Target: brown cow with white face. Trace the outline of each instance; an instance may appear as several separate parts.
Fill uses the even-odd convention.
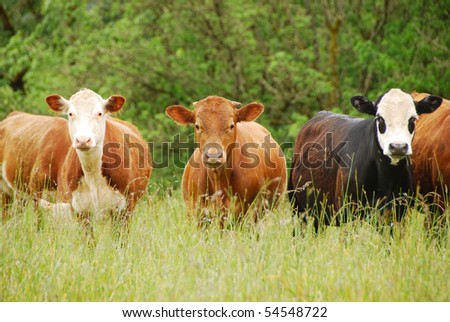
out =
[[[70,203],[70,207],[84,223],[89,224],[91,213],[109,213],[127,224],[130,213],[146,189],[151,172],[150,157],[146,142],[139,133],[136,127],[126,122],[110,117],[109,114],[120,110],[125,102],[123,96],[113,95],[106,100],[91,90],[82,89],[67,100],[59,95],[48,96],[46,100],[51,109],[68,115],[68,120],[56,117],[34,115],[26,113],[14,112],[0,123],[0,160],[2,172],[0,189],[4,202],[8,202],[15,188],[32,195],[37,201],[41,198],[44,190],[58,190],[57,201]]]
[[[183,196],[190,209],[201,210],[211,204],[223,214],[219,221],[223,224],[226,209],[232,208],[239,218],[248,211],[250,206],[259,196],[263,206],[273,207],[285,191],[286,179],[286,163],[285,158],[279,146],[264,127],[253,121],[263,112],[264,106],[258,103],[251,103],[241,108],[237,108],[240,104],[218,96],[210,96],[194,104],[194,111],[179,105],[171,106],[166,109],[166,114],[179,124],[185,125],[190,124],[194,125],[196,140],[199,146],[194,152],[185,168],[182,182]]]

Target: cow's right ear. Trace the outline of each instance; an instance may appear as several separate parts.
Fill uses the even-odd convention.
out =
[[[363,113],[375,116],[377,111],[375,106],[374,103],[363,96],[355,96],[351,98],[351,104],[359,111]]]
[[[166,108],[166,114],[177,123],[182,125],[193,124],[195,121],[194,111],[190,110],[187,108],[183,106],[179,105],[174,105]]]
[[[62,112],[66,111],[68,107],[67,100],[65,99],[61,96],[57,94],[53,94],[46,97],[46,101],[50,108],[55,111],[58,112]]]

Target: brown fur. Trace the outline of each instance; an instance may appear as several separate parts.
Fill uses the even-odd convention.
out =
[[[58,191],[58,201],[70,202],[73,192],[77,189],[79,181],[83,174],[75,149],[72,147],[66,120],[58,117],[42,116],[18,112],[13,112],[4,120],[0,124],[0,159],[3,165],[7,181],[22,191],[39,198],[45,189]],[[106,130],[104,142],[104,147],[113,142],[119,146],[114,149],[109,149],[110,153],[121,157],[120,162],[116,162],[106,157],[104,150],[102,170],[103,175],[109,179],[109,183],[127,197],[127,211],[133,211],[137,201],[145,191],[151,174],[150,157],[147,145],[135,126],[128,123],[108,116],[106,123]],[[131,156],[128,169],[124,167],[124,155],[128,155],[128,149]],[[131,147],[126,145],[124,139],[124,134],[128,134]],[[142,152],[139,156],[139,150],[133,144],[141,146]]]
[[[199,210],[211,204],[220,209],[234,209],[239,218],[248,211],[250,206],[260,194],[265,194],[264,199],[274,206],[286,189],[286,162],[283,154],[277,143],[270,136],[270,143],[275,146],[270,149],[269,155],[265,156],[266,150],[260,147],[265,137],[271,135],[264,127],[254,122],[246,122],[258,117],[264,108],[261,104],[251,103],[239,109],[234,108],[238,104],[217,96],[211,96],[194,104],[195,108],[193,112],[183,107],[168,107],[167,114],[180,124],[192,123],[200,126],[200,130],[196,130],[196,140],[200,145],[194,152],[185,168],[182,182],[183,196],[190,209]],[[220,144],[226,153],[225,163],[221,167],[214,169],[206,167],[202,159],[203,147],[208,143]],[[260,162],[254,167],[245,167],[254,161],[243,149],[246,143],[256,147],[246,151],[258,156]],[[262,161],[268,157],[274,166],[270,167]],[[236,203],[231,203],[232,197],[236,198]],[[233,129],[228,128],[231,123],[235,125]]]
[[[417,123],[415,135],[413,141],[413,162],[412,162],[415,180],[420,187],[420,193],[425,194],[432,192],[436,192],[441,195],[443,194],[442,185],[450,186],[450,147],[449,143],[450,135],[450,101],[444,98],[441,105],[434,113],[421,115]],[[418,93],[414,91],[412,94],[414,100],[420,100],[430,95],[426,93]]]

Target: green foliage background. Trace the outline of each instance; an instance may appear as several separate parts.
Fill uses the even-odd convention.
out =
[[[179,127],[163,114],[166,107],[172,104],[190,104],[209,95],[218,95],[244,103],[257,100],[265,104],[266,110],[260,120],[279,142],[293,142],[302,124],[321,109],[354,113],[349,103],[350,96],[363,94],[374,100],[380,94],[395,86],[407,92],[414,90],[449,97],[450,87],[449,57],[450,39],[450,1],[373,0],[369,1],[239,1],[235,0],[213,1],[108,1],[104,0],[82,1],[50,1],[4,0],[0,6],[0,119],[13,110],[44,114],[50,113],[43,99],[49,94],[58,93],[68,98],[80,88],[90,88],[106,98],[114,93],[124,95],[128,101],[120,117],[135,123],[149,142],[154,142],[153,156],[162,168],[155,171],[152,181],[160,187],[177,187],[185,155],[181,154],[181,162],[173,162],[170,145],[163,146],[161,142],[174,142],[174,136],[179,132],[182,140],[192,142],[191,129]]]

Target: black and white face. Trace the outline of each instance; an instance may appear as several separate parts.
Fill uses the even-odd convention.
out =
[[[416,123],[418,116],[414,102],[411,95],[405,93],[398,89],[393,89],[381,96],[376,106],[377,112],[375,116],[377,127],[377,138],[384,155],[388,156],[391,160],[391,164],[396,164],[406,156],[412,154],[412,149],[411,147]]]
[[[401,160],[407,156],[412,154],[412,140],[414,135],[415,125],[420,113],[432,113],[441,103],[442,99],[434,96],[430,96],[419,102],[415,102],[412,98],[410,94],[405,93],[399,89],[392,89],[380,96],[375,104],[362,96],[356,96],[351,99],[352,104],[361,112],[374,115],[377,129],[377,140],[383,154],[391,160],[391,164],[396,165]]]

